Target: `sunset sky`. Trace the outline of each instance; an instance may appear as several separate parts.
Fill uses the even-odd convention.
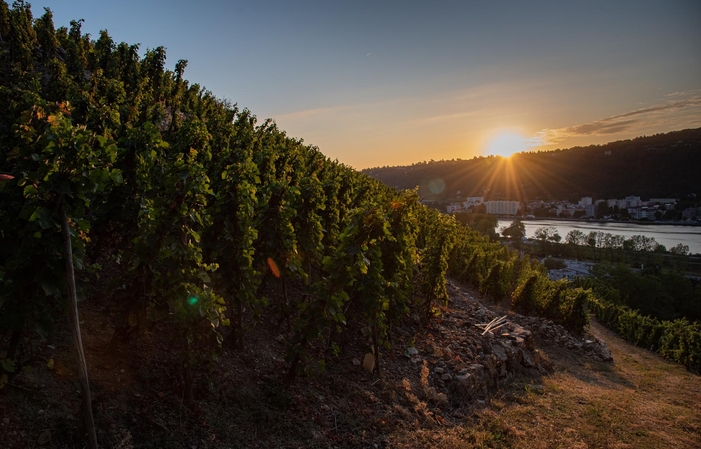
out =
[[[142,49],[166,46],[170,69],[180,59],[188,59],[186,78],[253,112],[261,119],[272,117],[287,134],[319,147],[324,154],[359,169],[387,165],[402,165],[434,159],[470,158],[487,153],[564,148],[701,126],[701,0],[628,1],[420,1],[163,1],[33,0],[34,16],[43,14],[42,6],[53,9],[55,26],[68,26],[70,20],[84,18],[83,31],[97,37],[100,29],[107,29],[115,40],[142,44]]]

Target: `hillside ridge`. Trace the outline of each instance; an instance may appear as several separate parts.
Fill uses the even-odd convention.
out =
[[[432,161],[406,166],[367,168],[362,172],[392,187],[407,189],[419,187],[419,194],[428,199],[480,196],[495,200],[505,199],[526,201],[534,199],[567,199],[573,201],[585,196],[597,198],[621,198],[627,196],[684,198],[689,195],[701,193],[701,177],[698,169],[701,165],[701,128],[696,128],[618,141],[605,144],[548,151],[518,153],[507,159],[498,156],[478,157],[468,160]],[[436,180],[445,185],[440,192],[428,185]]]

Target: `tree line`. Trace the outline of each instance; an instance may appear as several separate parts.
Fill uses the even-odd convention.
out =
[[[518,153],[507,159],[499,156],[477,157],[467,160],[433,161],[429,163],[406,166],[369,168],[362,171],[387,184],[401,188],[419,187],[419,193],[423,198],[446,201],[474,196],[483,196],[493,200],[516,200],[527,203],[532,200],[565,200],[576,202],[582,197],[605,198],[623,198],[632,194],[647,198],[677,198],[685,200],[678,208],[692,207],[699,202],[696,196],[701,189],[701,182],[695,170],[701,163],[701,128],[697,128],[596,145],[550,151]],[[442,192],[436,193],[429,190],[429,183],[439,178],[446,185]],[[665,212],[665,218],[672,219],[679,217],[681,210]],[[548,210],[534,211],[537,215],[548,216]],[[601,209],[600,213],[614,213],[617,211]]]

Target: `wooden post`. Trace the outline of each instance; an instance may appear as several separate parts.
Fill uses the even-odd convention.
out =
[[[81,389],[82,407],[84,414],[84,424],[88,434],[89,446],[92,449],[98,449],[95,426],[92,410],[91,397],[89,385],[87,367],[83,347],[81,335],[77,304],[76,288],[72,255],[72,248],[69,225],[65,209],[65,202],[63,197],[60,198],[60,207],[62,231],[64,240],[64,255],[66,263],[66,269],[68,289],[68,300],[67,302],[76,352],[78,357],[79,373]]]

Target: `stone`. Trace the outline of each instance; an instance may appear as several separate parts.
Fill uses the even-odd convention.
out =
[[[474,376],[467,374],[462,375],[458,375],[454,377],[456,389],[459,393],[464,394],[469,394],[472,388],[476,382]]]
[[[452,381],[453,378],[451,374],[446,373],[441,376],[441,380],[445,381],[447,382]]]
[[[354,366],[359,366],[361,365],[361,361],[359,359],[355,358],[353,358],[352,362]]]
[[[529,351],[520,349],[519,351],[522,353],[521,364],[527,367],[535,367],[536,365],[535,361],[533,357]]]
[[[48,430],[43,430],[39,435],[37,442],[38,446],[45,446],[50,444],[51,442],[51,432],[47,429]]]
[[[375,358],[373,354],[371,353],[367,353],[364,358],[363,363],[363,367],[367,372],[372,373],[374,369],[375,363]]]
[[[483,373],[484,371],[484,366],[480,364],[472,364],[468,366],[468,370],[472,371],[476,373]]]
[[[501,363],[508,361],[508,357],[505,350],[501,345],[495,344],[493,345],[492,346],[492,351],[493,353]]]
[[[406,354],[410,356],[413,356],[418,355],[419,351],[416,348],[412,347],[408,347],[406,351]]]
[[[602,346],[601,347],[599,352],[599,356],[603,362],[613,362],[613,357],[608,347]]]
[[[434,372],[437,374],[441,374],[445,372],[444,368],[440,367],[436,367],[435,369],[434,367]]]

